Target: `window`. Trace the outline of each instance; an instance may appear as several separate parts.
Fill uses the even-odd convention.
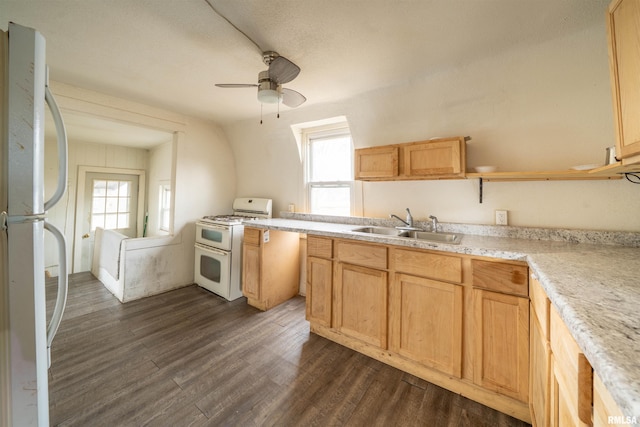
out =
[[[335,127],[331,129],[306,129],[302,136],[306,146],[306,189],[309,212],[315,214],[347,216],[351,215],[352,209],[353,179],[353,152],[351,136],[348,127]]]
[[[161,183],[159,187],[159,229],[162,231],[170,232],[170,219],[171,197],[171,188],[169,183]]]
[[[92,201],[91,224],[92,231],[99,227],[106,229],[124,229],[129,228],[130,221],[131,195],[132,182],[124,180],[93,180]]]

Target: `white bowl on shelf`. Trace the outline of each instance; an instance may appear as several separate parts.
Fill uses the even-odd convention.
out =
[[[489,173],[497,171],[497,166],[478,166],[474,168],[476,172],[481,173]]]

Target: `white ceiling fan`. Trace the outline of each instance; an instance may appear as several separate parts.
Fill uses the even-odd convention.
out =
[[[258,87],[257,99],[262,103],[277,103],[281,102],[288,107],[294,108],[299,106],[307,100],[301,93],[294,90],[282,87],[282,85],[291,81],[296,78],[300,71],[298,66],[286,58],[273,51],[263,52],[263,61],[268,67],[268,69],[260,72],[258,76],[258,84],[216,84],[215,86],[223,88],[237,88]]]

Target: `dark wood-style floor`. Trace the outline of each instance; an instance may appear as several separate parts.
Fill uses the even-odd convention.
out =
[[[67,309],[52,349],[52,366],[50,370],[50,417],[52,425],[97,426],[255,426],[344,426],[522,426],[526,424],[310,333],[304,317],[304,298],[298,297],[265,313],[253,309],[242,299],[229,303],[195,285],[122,305],[89,272],[71,275]],[[47,303],[50,311],[55,298],[53,282],[47,282]]]

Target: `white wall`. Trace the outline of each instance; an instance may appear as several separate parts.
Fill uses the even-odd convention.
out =
[[[347,116],[356,148],[421,140],[435,137],[467,135],[473,138],[468,145],[468,166],[497,165],[501,171],[550,170],[567,169],[574,165],[604,163],[605,148],[614,144],[614,139],[606,35],[603,17],[603,24],[576,34],[430,74],[394,87],[378,88],[342,103],[305,107],[281,112],[279,120],[273,115],[265,116],[263,126],[254,120],[235,123],[224,128],[236,156],[238,172],[238,195],[264,196],[274,198],[274,212],[284,211],[289,203],[303,206],[303,194],[301,190],[302,170],[290,125],[341,115]],[[431,214],[438,216],[442,222],[493,224],[494,209],[509,209],[510,225],[640,231],[640,187],[624,181],[582,181],[485,183],[483,204],[478,203],[478,180],[438,181],[363,183],[363,215],[369,217],[387,217],[390,212],[400,213],[409,206],[417,219],[424,218]]]

